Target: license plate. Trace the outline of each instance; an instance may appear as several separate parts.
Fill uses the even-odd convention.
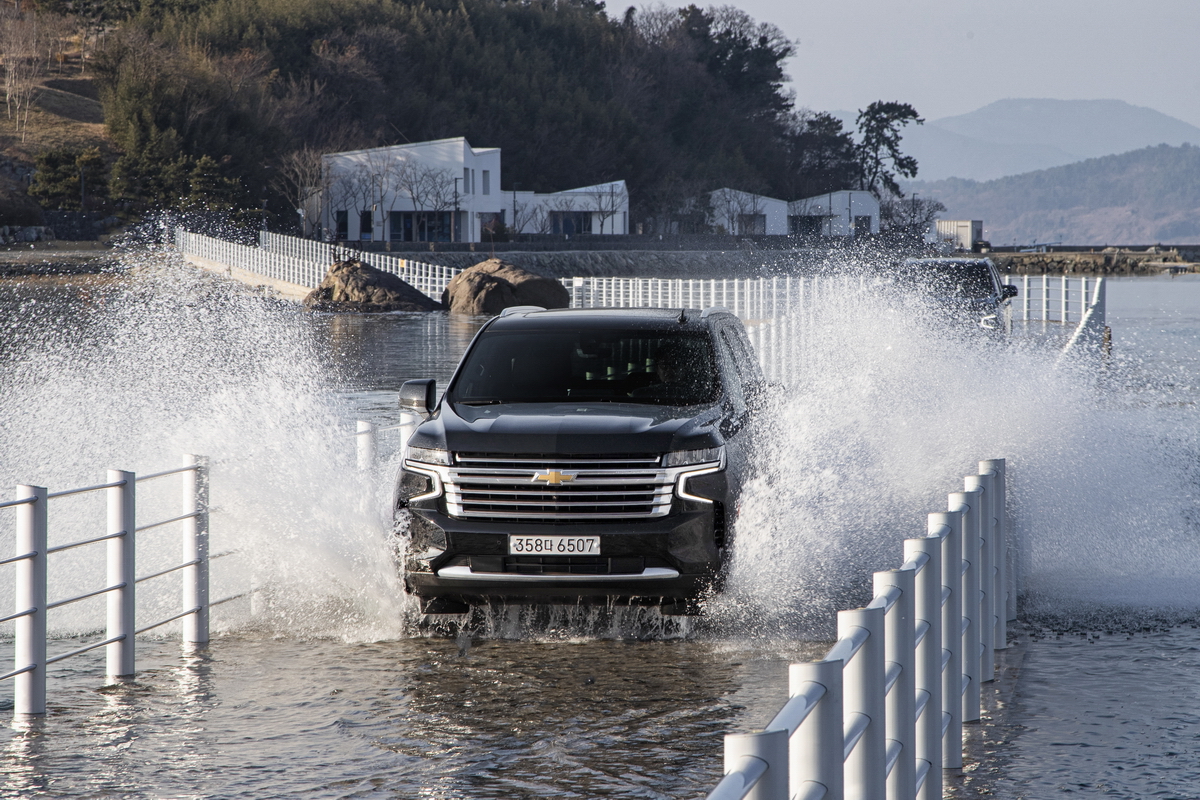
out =
[[[508,535],[508,555],[600,555],[600,536],[542,536]]]

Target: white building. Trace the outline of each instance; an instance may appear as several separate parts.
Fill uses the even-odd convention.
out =
[[[628,233],[629,201],[624,180],[549,194],[501,191],[501,152],[499,148],[474,148],[462,137],[323,155],[324,183],[305,212],[306,235],[311,235],[319,224],[326,236],[342,240],[404,242],[480,242],[501,225],[525,233]]]
[[[629,234],[629,198],[625,180],[611,182],[544,194],[516,191],[507,193],[509,206],[506,210],[506,224],[512,224],[517,233],[571,235],[576,234]]]
[[[983,222],[979,220],[936,220],[936,235],[938,243],[948,243],[956,249],[969,251],[974,249],[977,243],[983,240]]]
[[[788,231],[788,203],[782,200],[723,187],[709,194],[712,211],[711,225],[718,230],[734,235],[786,235]]]
[[[788,233],[802,236],[851,237],[868,234],[879,234],[880,208],[878,199],[870,192],[857,190],[843,190],[794,201],[788,203]]]

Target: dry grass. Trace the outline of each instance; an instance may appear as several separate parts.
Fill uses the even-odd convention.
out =
[[[102,106],[95,98],[95,87],[90,79],[50,77],[42,80],[42,87],[31,110],[24,140],[16,129],[15,121],[0,115],[0,155],[31,164],[35,155],[45,150],[61,148],[83,149],[97,145],[105,155],[112,153],[112,145],[104,130]]]

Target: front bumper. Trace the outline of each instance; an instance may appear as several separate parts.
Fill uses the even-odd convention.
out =
[[[725,503],[675,498],[668,516],[614,524],[609,522],[552,524],[449,518],[432,500],[409,506],[409,548],[402,558],[406,590],[420,597],[447,597],[465,602],[493,599],[577,602],[582,599],[647,599],[695,599],[707,593],[720,576],[724,553]],[[509,556],[508,535],[539,535],[599,536],[599,556]],[[694,479],[688,489],[706,497],[724,497],[724,474]]]

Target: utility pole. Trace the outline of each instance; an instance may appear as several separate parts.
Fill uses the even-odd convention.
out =
[[[513,182],[513,211],[511,224],[512,240],[515,241],[515,236],[518,231],[517,228],[517,192],[520,185],[518,182]]]
[[[464,178],[458,177],[454,177],[454,214],[452,222],[451,241],[455,243],[458,239],[457,235],[458,231],[459,217],[459,197],[458,182]]]

